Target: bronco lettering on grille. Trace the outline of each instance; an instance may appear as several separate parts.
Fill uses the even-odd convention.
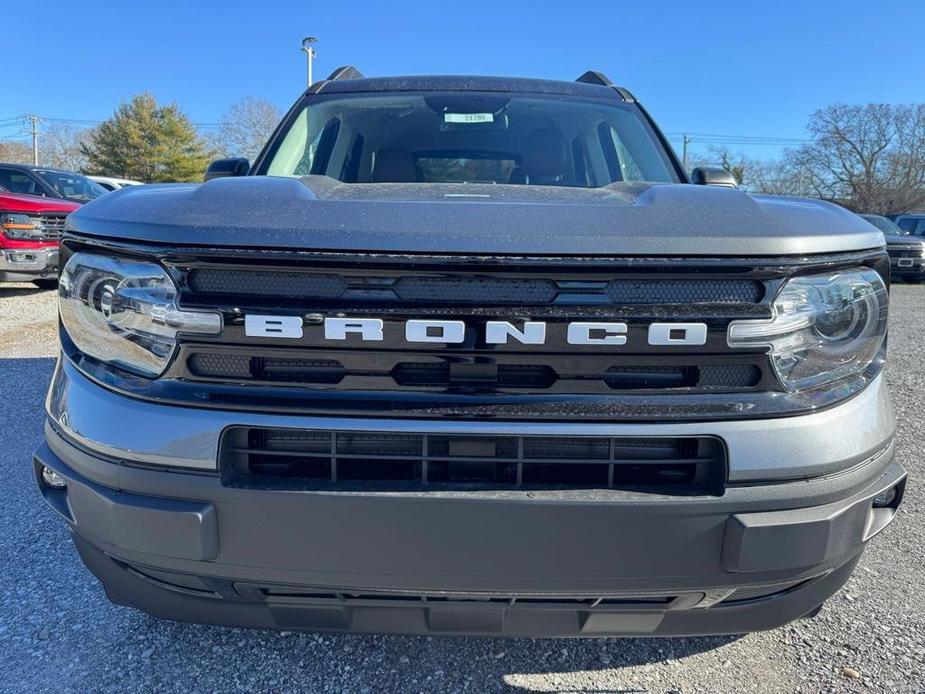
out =
[[[409,320],[404,323],[405,341],[419,343],[459,344],[464,341],[465,324],[458,320],[429,319],[425,320]],[[623,322],[582,322],[568,323],[567,344],[582,345],[618,346],[627,344],[628,325]],[[526,345],[542,345],[546,343],[546,323],[539,321],[525,321],[518,326],[506,321],[489,321],[485,324],[484,335],[486,344],[506,344],[511,341]],[[383,342],[385,326],[381,319],[365,318],[324,318],[324,336],[326,340],[341,341],[351,338],[367,342]],[[706,344],[707,326],[703,323],[657,322],[648,325],[648,345],[700,346]],[[245,321],[245,334],[250,337],[281,338],[297,339],[302,337],[302,318],[295,316],[247,315]]]

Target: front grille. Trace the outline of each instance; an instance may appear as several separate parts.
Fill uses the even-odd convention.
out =
[[[348,271],[337,273],[297,272],[287,270],[195,268],[187,275],[187,286],[192,292],[210,297],[274,297],[282,300],[357,301],[390,302],[416,304],[522,306],[573,305],[581,303],[639,305],[666,304],[753,304],[761,301],[765,293],[763,282],[746,279],[615,279],[609,278],[558,280],[547,278],[499,278],[476,274],[410,275]]]
[[[284,480],[318,484],[351,484],[376,483],[462,487],[582,489],[619,489],[673,495],[722,494],[726,471],[725,449],[718,440],[708,437],[660,438],[653,437],[462,435],[413,433],[359,432],[233,427],[224,432],[219,460],[225,482],[235,484]]]
[[[203,352],[198,352],[191,355],[188,360],[189,370],[195,376],[226,380],[282,382],[283,383],[330,384],[337,383],[343,379],[345,370],[342,364],[335,360],[279,357],[260,357],[237,354],[227,354]]]
[[[919,244],[915,245],[902,246],[898,245],[887,245],[887,252],[890,257],[894,259],[899,258],[922,258],[925,253],[925,246]]]
[[[196,292],[204,294],[218,294],[256,296],[294,296],[302,298],[333,299],[341,297],[346,290],[347,286],[343,278],[337,275],[252,269],[250,270],[196,270],[190,273],[188,280],[189,288]]]
[[[655,365],[613,364],[614,358],[588,356],[582,363],[581,372],[575,373],[574,358],[549,355],[546,364],[515,363],[520,357],[512,356],[494,361],[456,358],[452,361],[406,361],[402,355],[382,358],[373,366],[356,354],[344,353],[337,359],[323,359],[307,356],[305,350],[290,350],[291,356],[253,356],[243,351],[229,352],[212,351],[205,346],[187,350],[187,368],[192,378],[249,383],[282,383],[297,386],[320,386],[338,384],[359,390],[380,387],[385,383],[394,388],[457,390],[475,389],[530,390],[557,392],[586,392],[641,391],[691,389],[707,391],[738,391],[756,388],[763,374],[756,365],[748,363]]]
[[[40,240],[44,240],[48,241],[61,239],[60,238],[64,230],[66,215],[44,215],[39,217],[40,235]]]
[[[739,304],[755,303],[761,300],[764,294],[764,288],[760,282],[744,280],[638,280],[615,280],[608,283],[606,292],[612,303],[617,304],[690,304],[694,303]]]
[[[453,591],[431,593],[364,590],[323,586],[259,583],[196,575],[158,569],[113,559],[116,564],[133,575],[167,590],[217,599],[342,608],[359,607],[403,607],[470,608],[475,607],[540,609],[545,608],[618,610],[623,609],[662,610],[691,607],[703,596],[699,592],[644,591],[582,594],[488,593]]]
[[[31,217],[34,226],[29,232],[27,240],[37,242],[50,242],[59,240],[63,234],[65,223],[66,215],[44,215]]]

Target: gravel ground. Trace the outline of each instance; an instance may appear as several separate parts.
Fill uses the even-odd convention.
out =
[[[899,418],[899,455],[911,474],[905,502],[895,523],[872,543],[848,587],[828,602],[819,617],[769,632],[729,638],[594,640],[581,641],[345,636],[264,632],[169,623],[108,603],[100,586],[78,560],[62,523],[45,507],[34,487],[29,456],[41,438],[41,408],[56,349],[54,294],[8,284],[0,289],[0,462],[5,474],[0,496],[0,692],[75,691],[344,691],[707,692],[925,692],[925,512],[922,485],[925,390],[925,286],[899,285],[894,290],[889,378]]]

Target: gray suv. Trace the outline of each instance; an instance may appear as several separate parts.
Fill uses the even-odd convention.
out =
[[[886,217],[878,215],[862,214],[861,217],[882,231],[886,243],[886,247],[890,260],[892,278],[899,278],[909,282],[921,282],[925,276],[925,238],[911,234]],[[916,223],[907,223],[906,226],[915,229]]]
[[[689,178],[653,121],[632,94],[593,71],[572,82],[480,77],[401,77],[369,79],[347,67],[309,88],[287,115],[255,163],[225,159],[210,166],[205,184],[142,185],[105,195],[70,216],[62,246],[60,359],[47,400],[46,440],[34,454],[41,495],[69,526],[79,553],[113,601],[168,619],[265,628],[397,633],[573,636],[714,634],[767,629],[813,613],[848,580],[867,542],[891,523],[902,498],[906,472],[894,458],[894,419],[884,375],[890,269],[882,234],[862,219],[826,202],[745,195],[723,170],[697,169]]]

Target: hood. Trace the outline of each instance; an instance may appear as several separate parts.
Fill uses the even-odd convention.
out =
[[[79,208],[80,204],[75,202],[59,199],[12,193],[0,190],[0,211],[31,213],[45,213],[58,212],[69,213]]]
[[[297,178],[260,177],[220,178],[204,184],[165,184],[124,188],[94,200],[69,217],[69,229],[88,235],[183,245],[310,249],[314,250],[521,255],[652,255],[754,256],[795,255],[862,250],[884,246],[882,234],[858,216],[829,203],[793,198],[751,196],[733,189],[682,184],[620,183],[597,189],[479,184],[346,184],[324,177]]]

